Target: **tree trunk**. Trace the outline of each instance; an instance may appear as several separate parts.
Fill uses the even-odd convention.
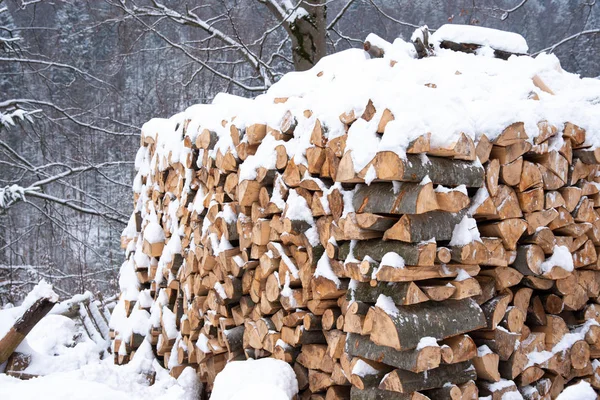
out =
[[[326,8],[324,0],[304,0],[298,9],[302,8],[307,11],[305,15],[300,14],[297,18],[290,22],[284,24],[286,30],[292,42],[292,52],[295,71],[304,71],[313,67],[320,59],[326,55]]]

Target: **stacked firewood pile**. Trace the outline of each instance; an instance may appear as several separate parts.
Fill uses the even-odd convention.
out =
[[[269,99],[280,110],[290,105],[275,122],[248,123],[235,114],[218,120],[218,128],[190,112],[169,120],[156,120],[143,128],[134,197],[136,209],[121,241],[128,257],[122,271],[122,296],[113,325],[115,362],[126,364],[146,337],[175,377],[190,365],[209,386],[228,361],[272,357],[291,363],[297,375],[301,399],[477,399],[479,395],[499,399],[511,391],[530,399],[554,398],[567,386],[586,379],[597,390],[600,386],[600,313],[600,269],[596,246],[600,246],[600,151],[592,147],[585,127],[566,121],[561,127],[541,119],[534,132],[517,120],[493,136],[460,134],[441,146],[426,132],[407,143],[404,153],[378,149],[367,162],[359,159],[347,133],[331,138],[326,124],[310,108],[299,112],[293,96]],[[360,112],[349,109],[338,116],[348,133],[357,125],[371,124],[380,138],[395,118],[393,111],[367,98]],[[289,143],[310,123],[303,159],[290,154]],[[529,102],[554,95],[540,77],[534,76]],[[138,329],[134,322],[145,316],[148,329]],[[426,83],[427,90],[435,90],[435,83]]]

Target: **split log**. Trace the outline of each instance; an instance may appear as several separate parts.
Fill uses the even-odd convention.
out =
[[[386,364],[401,369],[411,371],[417,373],[437,368],[440,364],[441,360],[441,351],[439,346],[427,346],[417,349],[399,351],[389,347],[376,345],[366,336],[350,333],[346,339],[346,349],[349,355],[353,356],[357,356]]]
[[[353,386],[350,393],[350,399],[353,400],[430,400],[430,398],[424,395],[417,392],[409,393],[400,393],[392,391],[384,390],[374,387],[363,390],[361,390]]]
[[[404,260],[406,265],[423,265],[421,266],[433,265],[435,260],[436,247],[435,243],[419,243],[415,244],[403,243],[395,240],[383,241],[377,239],[375,240],[366,240],[356,241],[354,245],[350,242],[342,242],[339,247],[338,259],[345,260],[351,252],[355,259],[362,260],[367,256],[378,262],[380,262],[384,255],[390,252],[394,252],[401,256]]]
[[[440,241],[451,240],[455,226],[459,223],[466,214],[466,209],[456,213],[449,213],[441,211],[434,211],[419,215],[405,214],[400,219],[394,226],[386,231],[384,235],[384,240],[397,240],[407,242],[415,243],[429,240],[433,238]]]
[[[463,300],[448,300],[442,303],[430,302],[409,306],[401,306],[389,314],[380,308],[376,306],[371,335],[371,340],[376,344],[391,347],[397,350],[411,349],[417,347],[422,337],[430,336],[439,340],[481,328],[486,326],[484,314],[476,303],[470,299]]]
[[[403,393],[431,389],[440,387],[449,382],[453,384],[461,384],[477,378],[476,370],[470,362],[465,362],[456,364],[443,365],[438,368],[426,372],[418,373],[397,369],[388,374],[381,382],[380,389]]]
[[[348,293],[347,297],[354,300],[369,303],[375,303],[380,295],[385,295],[391,298],[395,304],[404,305],[417,304],[429,300],[423,291],[413,282],[401,283],[394,283],[372,286],[368,283],[357,283]]]
[[[420,214],[439,209],[432,183],[422,184],[408,183],[404,182],[396,185],[388,183],[374,183],[369,186],[363,185],[359,185],[355,191],[353,199],[353,204],[354,210],[358,213],[391,214]]]
[[[469,187],[482,187],[484,182],[484,170],[482,166],[468,161],[453,160],[441,157],[425,157],[418,155],[407,155],[406,161],[402,160],[396,153],[386,151],[377,153],[374,164],[377,172],[377,178],[381,180],[391,181],[395,180],[409,182],[421,182],[425,176],[429,176],[430,180],[435,184],[440,184],[447,187],[455,187],[463,184]]]

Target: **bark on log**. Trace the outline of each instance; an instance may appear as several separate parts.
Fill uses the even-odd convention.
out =
[[[438,388],[449,382],[453,384],[460,384],[472,380],[477,379],[476,371],[472,363],[467,361],[462,363],[446,365],[443,365],[438,368],[426,372],[418,373],[397,369],[388,374],[381,382],[380,389],[388,390],[403,393],[408,393],[416,391]]]
[[[472,162],[451,159],[440,157],[424,157],[420,155],[407,155],[406,160],[402,160],[398,155],[392,152],[379,152],[375,158],[375,166],[377,173],[377,178],[381,180],[395,180],[407,182],[421,182],[427,175],[434,184],[440,184],[447,187],[454,187],[464,184],[468,187],[482,187],[484,183],[484,171],[483,167]]]
[[[434,211],[419,215],[407,214],[403,215],[397,223],[391,228],[387,230],[383,236],[384,240],[397,240],[407,242],[416,243],[434,238],[438,241],[444,241],[451,240],[455,226],[459,223],[466,214],[466,209],[456,213],[450,213],[439,211]]]
[[[369,303],[375,303],[381,294],[385,295],[391,298],[395,304],[404,305],[417,304],[429,300],[427,296],[421,291],[417,285],[412,282],[393,283],[387,284],[382,284],[372,287],[369,283],[363,282],[356,285],[353,290],[349,291],[347,297],[354,300]]]
[[[438,209],[439,208],[433,188],[433,184],[431,182],[424,185],[412,183],[403,183],[394,186],[390,183],[374,183],[370,185],[359,185],[355,191],[353,199],[353,204],[354,210],[358,213],[391,214],[419,214]]]
[[[434,264],[436,247],[435,243],[426,243],[410,244],[397,241],[384,241],[377,239],[372,240],[356,241],[353,247],[349,241],[340,244],[338,255],[338,259],[343,260],[347,258],[351,250],[355,259],[363,260],[367,255],[379,263],[384,255],[389,252],[394,252],[400,255],[404,260],[406,265],[421,265],[425,266]]]
[[[430,398],[417,392],[411,393],[401,393],[390,391],[380,389],[375,387],[362,390],[352,386],[350,393],[350,399],[353,400],[429,400]]]
[[[44,297],[37,300],[29,307],[4,336],[0,341],[0,365],[6,361],[36,324],[53,308],[57,301],[58,300]]]
[[[443,339],[463,333],[482,328],[486,326],[486,320],[480,307],[471,298],[462,300],[449,300],[440,303],[428,302],[417,305],[400,307],[391,315],[376,306],[376,315],[373,322],[373,329],[371,333],[371,340],[378,345],[387,346],[400,350],[416,348],[422,337],[431,336],[437,339]]]
[[[376,345],[366,336],[350,333],[346,339],[346,350],[350,356],[356,356],[379,362],[401,369],[411,371],[417,373],[437,368],[440,364],[441,360],[441,352],[440,347],[434,346],[428,346],[418,350],[414,349],[411,350],[399,351],[389,347]]]

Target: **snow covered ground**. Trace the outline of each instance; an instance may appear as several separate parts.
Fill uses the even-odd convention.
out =
[[[45,376],[24,381],[0,373],[0,399],[7,400],[36,400],[42,398],[46,400],[59,400],[72,399],[99,400],[103,399],[120,400],[149,400],[153,399],[168,400],[197,400],[200,388],[195,372],[190,369],[184,372],[178,380],[171,378],[166,370],[157,375],[156,383],[150,387],[142,374],[133,365],[121,366],[113,365],[111,358],[106,360],[93,362],[74,370],[52,373]]]
[[[101,340],[93,341],[84,331],[84,327],[71,319],[57,313],[65,303],[56,305],[54,310],[40,321],[27,336],[16,351],[31,357],[31,362],[23,372],[41,377],[28,380],[21,380],[4,374],[6,363],[0,365],[0,400],[23,400],[44,398],[46,400],[83,399],[87,400],[104,399],[118,400],[123,399],[145,399],[180,400],[197,399],[201,387],[194,371],[190,369],[183,372],[178,380],[174,379],[155,360],[149,343],[144,343],[138,350],[130,363],[125,366],[114,366],[112,356],[106,353],[107,343]],[[4,336],[13,324],[36,299],[53,295],[51,286],[41,282],[24,301],[21,306],[0,308],[0,338]],[[156,375],[154,385],[150,386],[145,373],[153,371]]]

